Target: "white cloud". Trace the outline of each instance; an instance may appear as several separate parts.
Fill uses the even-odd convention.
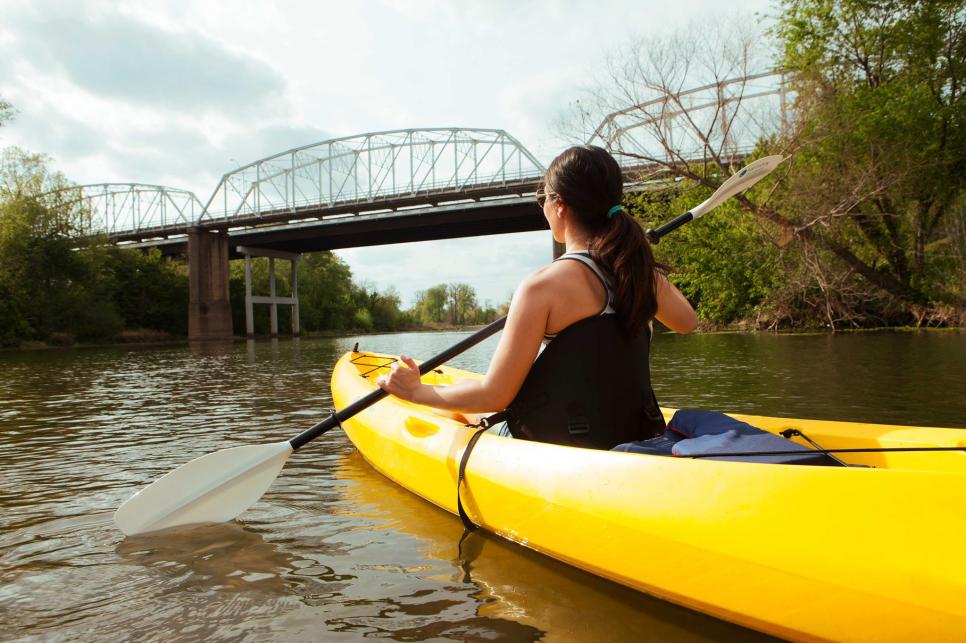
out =
[[[276,99],[283,86],[282,78],[269,66],[240,52],[236,52],[198,33],[187,30],[167,30],[117,12],[95,12],[85,15],[70,15],[40,3],[25,11],[7,16],[17,38],[15,45],[18,51],[36,65],[68,79],[79,88],[98,96],[175,112],[196,112],[211,110],[230,113],[253,113],[277,107]]]

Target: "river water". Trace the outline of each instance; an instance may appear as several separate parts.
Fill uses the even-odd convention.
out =
[[[230,446],[286,440],[321,419],[331,403],[328,382],[335,359],[358,341],[363,350],[431,356],[467,333],[410,333],[375,336],[250,342],[224,346],[121,347],[0,353],[0,639],[91,640],[358,640],[365,637],[398,640],[760,640],[766,637],[620,587],[486,534],[471,539],[472,556],[458,554],[460,521],[374,473],[339,430],[331,432],[295,454],[263,499],[233,523],[124,539],[111,522],[112,511],[135,491],[193,457]],[[726,334],[657,335],[651,356],[655,387],[662,404],[762,414],[966,428],[966,332],[888,333],[795,336]],[[484,371],[497,339],[492,338],[452,362],[461,367]]]

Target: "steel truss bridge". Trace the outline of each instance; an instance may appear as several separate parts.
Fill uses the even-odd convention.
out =
[[[391,130],[332,139],[288,150],[247,164],[224,175],[204,205],[192,192],[163,186],[128,183],[107,183],[66,188],[57,195],[57,204],[74,206],[84,234],[105,234],[113,241],[138,247],[157,247],[170,254],[185,252],[189,229],[222,231],[231,239],[231,258],[237,258],[236,244],[298,252],[442,238],[545,229],[545,223],[530,198],[545,168],[514,136],[497,129],[431,128]],[[714,82],[678,92],[654,91],[641,102],[608,114],[587,141],[610,149],[623,165],[629,179],[660,175],[672,165],[707,160],[736,164],[746,157],[769,126],[786,125],[786,75],[776,70]]]
[[[156,246],[168,253],[184,252],[188,230],[199,228],[227,232],[234,245],[247,245],[297,252],[415,240],[541,229],[546,226],[530,197],[545,169],[521,143],[504,131],[489,129],[437,128],[386,131],[334,139],[292,149],[242,166],[224,175],[204,206],[191,192],[160,186],[136,184],[99,184],[68,188],[69,203],[77,209],[87,234],[105,234],[114,241],[142,247]]]

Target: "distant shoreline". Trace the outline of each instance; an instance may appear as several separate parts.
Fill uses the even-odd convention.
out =
[[[182,345],[196,343],[185,336],[173,335],[160,331],[141,330],[125,331],[112,339],[93,342],[76,341],[62,334],[47,341],[31,340],[23,341],[19,345],[0,348],[0,353],[118,347],[129,346],[153,346]],[[472,332],[483,328],[486,324],[472,325],[438,325],[382,331],[376,330],[369,331],[363,329],[329,330],[303,332],[299,337],[308,339],[345,337],[371,335],[384,335],[417,332]],[[244,335],[235,335],[231,339],[219,340],[197,340],[203,341],[231,343],[249,341]],[[294,339],[290,334],[281,333],[274,339],[289,340]],[[269,335],[258,335],[251,341],[262,341],[272,339]]]
[[[16,346],[0,348],[0,353],[136,346],[154,346],[183,345],[197,343],[232,343],[248,341],[244,336],[237,335],[228,340],[206,340],[190,341],[186,336],[176,336],[158,331],[128,331],[109,341],[85,342],[56,340],[46,342],[34,340],[25,341]],[[752,328],[742,323],[725,325],[701,322],[696,333],[710,335],[730,334],[763,335],[825,335],[888,332],[912,333],[919,332],[966,332],[966,327],[905,326],[837,329],[807,328],[772,330]],[[361,329],[314,331],[300,334],[300,338],[310,339],[410,333],[415,332],[473,332],[484,328],[485,324],[472,325],[436,325],[429,327],[413,327],[387,331],[369,331]],[[658,334],[675,334],[658,324],[655,329]],[[251,341],[261,341],[273,339],[267,335],[258,335]],[[290,334],[280,334],[274,339],[287,340],[294,339]]]
[[[101,348],[187,345],[196,343],[184,336],[174,336],[158,332],[146,333],[126,333],[111,341],[87,342],[58,342],[26,341],[17,346],[0,348],[0,353]],[[774,330],[767,330],[742,327],[737,324],[727,326],[701,323],[697,333],[709,335],[732,334],[755,335],[826,335],[884,332],[914,333],[919,332],[966,332],[966,327],[921,327],[907,326],[837,329],[806,328]],[[359,329],[339,331],[315,331],[301,334],[300,338],[310,339],[410,333],[415,332],[472,332],[482,329],[485,325],[417,327],[388,331],[367,331]],[[245,336],[235,336],[229,340],[201,340],[197,343],[232,343],[248,341]],[[660,334],[675,334],[658,325],[655,331]],[[258,335],[251,341],[262,341],[273,339],[266,335]],[[294,339],[290,334],[281,334],[274,339],[284,340]]]

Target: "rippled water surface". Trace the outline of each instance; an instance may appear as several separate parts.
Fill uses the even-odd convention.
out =
[[[133,492],[191,458],[226,447],[286,440],[321,419],[331,402],[327,382],[336,358],[358,341],[363,349],[428,357],[466,336],[459,333],[422,333],[330,339],[266,341],[202,347],[173,346],[0,353],[0,608],[4,627],[0,638],[109,639],[357,640],[365,636],[403,640],[750,640],[761,636],[645,596],[487,535],[473,536],[460,556],[457,545],[462,529],[458,519],[409,494],[370,469],[340,431],[331,432],[294,455],[266,496],[236,522],[125,539],[110,522],[113,510]],[[737,335],[657,336],[652,361],[658,395],[663,404],[774,415],[966,427],[966,334],[953,332],[799,336]],[[484,371],[495,344],[495,337],[454,361],[454,365]]]

